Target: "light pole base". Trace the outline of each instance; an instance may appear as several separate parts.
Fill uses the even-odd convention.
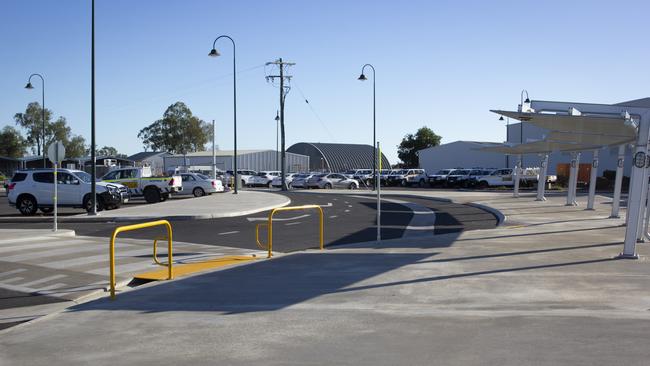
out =
[[[637,254],[632,254],[618,253],[620,254],[616,257],[614,258],[621,259],[639,259],[639,255]]]
[[[595,209],[593,208],[585,208],[585,211],[595,211]]]
[[[617,215],[611,215],[607,218],[614,219],[618,219],[621,217]]]
[[[546,201],[548,200],[544,197],[540,198],[535,199],[535,201]]]

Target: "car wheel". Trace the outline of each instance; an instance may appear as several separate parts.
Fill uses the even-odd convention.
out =
[[[424,179],[420,179],[419,183],[419,187],[422,188],[426,187],[425,186],[425,181]]]
[[[18,199],[17,205],[18,209],[22,215],[29,216],[31,216],[35,214],[37,210],[37,204],[35,198],[31,196],[23,196]]]
[[[358,188],[356,184],[352,183],[351,183],[348,188],[351,190],[354,190]]]
[[[39,209],[40,209],[42,213],[48,214],[53,212],[54,208],[52,207],[39,207]]]
[[[244,180],[242,180],[241,183],[241,187],[245,187],[248,186]]]
[[[269,189],[273,187],[272,184],[272,182],[268,182],[267,186]]]
[[[407,181],[405,180],[401,180],[400,184],[402,187],[406,187],[407,185]]]
[[[84,208],[88,213],[92,212],[92,204],[91,195],[89,194],[84,197],[83,203],[82,203]],[[104,209],[104,205],[102,200],[100,196],[96,196],[96,211],[99,212],[103,210]]]
[[[161,194],[158,188],[152,187],[147,187],[144,191],[144,197],[147,203],[157,203],[161,201]]]
[[[196,197],[200,197],[205,195],[205,191],[201,188],[199,187],[197,187],[193,189],[193,195]]]
[[[488,188],[489,186],[489,184],[485,181],[481,181],[480,183],[479,181],[478,188],[483,189]]]

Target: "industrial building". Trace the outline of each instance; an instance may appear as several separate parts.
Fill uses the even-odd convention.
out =
[[[280,153],[274,150],[238,150],[237,154],[237,163],[238,169],[259,171],[280,170]],[[200,152],[195,152],[184,155],[173,155],[163,156],[165,172],[172,172],[177,169],[203,170],[208,171],[212,169],[213,159],[213,151],[202,151]],[[287,172],[296,172],[307,171],[310,165],[310,160],[309,156],[288,152],[286,153],[286,166]],[[216,169],[224,171],[233,169],[233,150],[216,150]]]
[[[373,167],[374,148],[370,145],[358,144],[330,143],[315,143],[301,142],[293,145],[286,150],[289,152],[309,156],[309,171],[320,171],[341,172],[352,169],[367,169]],[[388,169],[391,167],[387,158],[382,153],[382,168]]]

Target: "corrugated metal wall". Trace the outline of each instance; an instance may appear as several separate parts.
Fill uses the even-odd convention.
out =
[[[273,151],[262,151],[260,152],[247,153],[238,156],[238,169],[245,169],[259,171],[271,170],[279,170],[280,164],[280,154]],[[174,155],[165,157],[165,170],[170,171],[185,165],[190,166],[202,166],[211,167],[212,163],[212,156],[188,156],[184,165],[183,161],[183,156]],[[286,153],[287,172],[294,172],[307,171],[309,168],[309,157],[302,155],[290,153]],[[216,156],[216,162],[217,168],[223,170],[232,170],[232,156]],[[276,156],[277,158],[277,169],[276,168]]]

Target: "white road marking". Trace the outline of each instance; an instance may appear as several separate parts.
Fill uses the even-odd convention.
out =
[[[343,211],[346,212],[346,213],[351,211],[348,209],[347,209]]]
[[[238,233],[241,231],[229,231],[231,232],[226,232],[218,233],[218,235],[228,235]]]
[[[0,273],[0,277],[3,277],[18,273],[26,271],[26,269],[18,268],[20,269],[17,269],[5,272]]]
[[[62,278],[67,277],[67,275],[61,275],[63,274],[59,275],[55,275],[43,278],[29,282],[20,284],[20,286],[30,287],[30,286],[39,284]]]
[[[330,219],[339,217],[337,215],[333,215],[328,217],[330,218]]]
[[[347,205],[348,208],[351,208],[353,206],[351,205]]]
[[[302,223],[300,222],[294,222],[290,223],[286,223],[285,226],[296,225]]]
[[[328,203],[325,205],[318,205],[321,207],[331,207],[334,205],[331,203],[332,202]]]
[[[289,221],[298,219],[308,217],[311,215],[309,214],[304,214],[298,216],[286,218],[274,218],[273,221]],[[257,221],[268,221],[268,217],[265,217],[261,218],[248,218],[246,219],[250,222]]]
[[[24,279],[24,277],[13,277],[15,278],[6,279],[8,280],[3,280],[2,283],[5,284],[13,282],[17,282]]]

